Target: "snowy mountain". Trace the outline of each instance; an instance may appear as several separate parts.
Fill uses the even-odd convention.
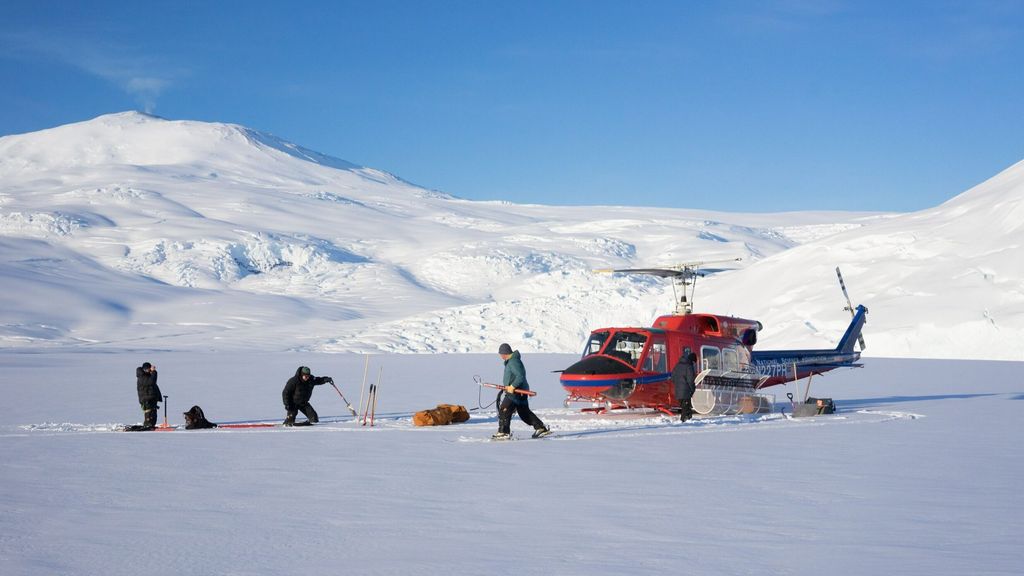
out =
[[[848,321],[833,269],[842,266],[854,300],[871,309],[866,333],[869,355],[1023,359],[1022,271],[1013,255],[1021,240],[1022,164],[935,209],[904,215],[824,212],[752,214],[619,206],[569,207],[469,201],[421,188],[388,173],[354,165],[238,125],[166,120],[138,113],[121,113],[43,131],[0,138],[0,302],[0,346],[168,349],[435,352],[492,352],[500,341],[512,341],[523,351],[576,352],[588,330],[599,325],[643,325],[673,306],[671,287],[653,278],[593,274],[595,268],[649,266],[740,258],[735,269],[706,278],[697,286],[697,308],[760,319],[766,327],[761,339],[765,347],[827,346],[837,341]]]

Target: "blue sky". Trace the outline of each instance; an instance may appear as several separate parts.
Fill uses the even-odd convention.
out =
[[[555,204],[624,204],[758,212],[819,209],[909,211],[935,206],[1024,158],[1024,1],[815,2],[800,0],[708,2],[497,1],[451,2],[61,2],[50,0],[3,0],[0,22],[0,135],[27,132],[134,108],[169,118],[239,123],[356,163],[389,171],[413,182],[467,198]]]

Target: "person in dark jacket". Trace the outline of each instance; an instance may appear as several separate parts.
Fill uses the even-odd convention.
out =
[[[671,378],[673,382],[675,395],[681,411],[680,418],[682,422],[688,421],[693,416],[692,400],[695,390],[696,366],[696,355],[690,349],[686,348],[671,373]]]
[[[158,374],[155,366],[148,362],[146,362],[136,369],[137,383],[137,391],[139,403],[144,415],[144,419],[143,428],[148,430],[155,427],[157,419],[158,405],[162,398],[161,392],[157,384]]]
[[[296,371],[294,376],[287,381],[282,393],[282,398],[286,411],[286,418],[283,424],[287,426],[294,426],[297,412],[301,410],[308,420],[308,424],[314,424],[319,421],[317,413],[309,402],[314,386],[334,381],[329,377],[316,377],[311,374],[310,368],[301,365]]]
[[[515,390],[529,391],[529,385],[526,378],[526,373],[519,351],[513,351],[508,343],[502,343],[499,348],[499,355],[503,361],[505,366],[502,384],[505,386],[505,394],[500,404],[498,412],[499,431],[491,438],[502,440],[511,438],[510,428],[513,411],[517,413],[522,421],[534,428],[533,438],[538,438],[550,434],[549,428],[533,413],[529,407],[527,395],[515,393]]]

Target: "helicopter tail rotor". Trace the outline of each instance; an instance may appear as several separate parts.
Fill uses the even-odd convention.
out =
[[[852,305],[844,280],[839,267],[837,265],[836,270],[837,276],[843,293],[847,303],[847,305],[844,309],[850,312],[852,318],[855,316],[855,309]],[[866,347],[863,336],[859,334],[857,341],[862,352]]]

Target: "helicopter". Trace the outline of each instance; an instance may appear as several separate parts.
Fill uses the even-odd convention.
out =
[[[838,368],[859,367],[860,353],[865,347],[862,331],[868,310],[863,305],[853,306],[838,266],[836,271],[852,320],[835,349],[754,351],[758,333],[763,327],[759,321],[715,314],[693,312],[693,294],[697,279],[718,270],[700,268],[710,262],[692,262],[665,268],[609,269],[595,272],[649,275],[671,279],[677,304],[673,313],[656,318],[650,327],[599,328],[590,332],[580,359],[561,372],[560,383],[566,392],[565,407],[575,402],[591,403],[584,411],[602,413],[623,409],[652,409],[671,415],[678,405],[670,373],[682,355],[693,353],[697,359],[696,391],[692,400],[694,410],[698,415],[772,412],[775,397],[761,392],[764,388],[807,378],[808,391],[811,377]]]

